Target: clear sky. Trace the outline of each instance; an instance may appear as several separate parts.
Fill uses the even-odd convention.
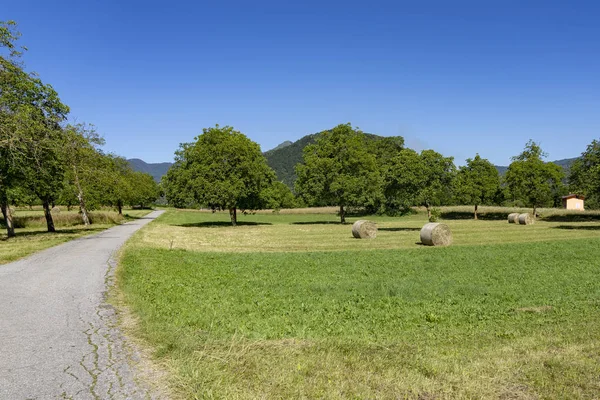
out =
[[[70,119],[95,124],[107,141],[106,149],[129,158],[141,158],[148,162],[171,161],[179,143],[191,141],[206,127],[231,124],[267,150],[283,142],[349,122],[367,132],[383,135],[402,135],[413,149],[433,148],[460,163],[477,153],[499,165],[508,165],[510,157],[519,153],[529,138],[539,141],[551,160],[578,156],[592,140],[600,137],[600,1],[517,0],[437,1],[226,1],[0,0],[0,20],[16,19],[23,35],[20,42],[29,48],[24,59],[27,69],[38,72],[44,82],[52,84],[72,111]]]

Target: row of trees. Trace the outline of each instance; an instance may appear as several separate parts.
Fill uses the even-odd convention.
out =
[[[92,126],[81,124],[66,124],[70,109],[60,99],[56,91],[34,74],[25,72],[20,58],[24,49],[16,46],[16,42],[20,36],[13,21],[0,22],[0,101],[0,206],[9,237],[15,236],[10,204],[42,204],[49,232],[55,231],[51,208],[58,203],[70,206],[77,205],[81,211],[82,221],[87,226],[90,222],[88,210],[104,205],[115,206],[120,212],[123,204],[148,204],[158,197],[158,187],[150,175],[133,172],[125,159],[111,154],[105,154],[100,147],[105,143]]]
[[[432,206],[456,204],[469,204],[474,206],[474,218],[477,219],[478,206],[486,204],[501,204],[507,200],[533,207],[534,211],[540,206],[560,204],[560,196],[567,190],[562,183],[563,173],[557,165],[542,161],[545,156],[538,144],[532,141],[527,143],[523,152],[514,158],[503,180],[494,165],[478,155],[466,161],[466,165],[456,168],[452,159],[432,150],[425,150],[420,153],[404,147],[402,138],[371,139],[359,130],[348,124],[342,124],[328,131],[322,132],[315,143],[304,148],[304,162],[297,167],[298,178],[295,185],[296,192],[310,205],[335,205],[340,207],[339,215],[343,223],[346,207],[365,207],[370,211],[394,215],[403,212],[413,205],[425,206],[430,218]]]
[[[559,206],[562,196],[567,192],[562,169],[557,165],[544,161],[545,155],[537,143],[529,140],[522,153],[514,157],[504,177],[500,176],[495,166],[478,155],[466,161],[466,165],[456,168],[452,159],[432,150],[419,152],[404,147],[403,137],[377,137],[366,134],[348,124],[343,124],[320,133],[315,143],[304,147],[303,162],[296,166],[295,195],[282,182],[278,182],[257,145],[241,133],[228,126],[208,128],[191,143],[184,143],[176,153],[176,162],[163,179],[162,183],[168,202],[177,207],[203,206],[218,210],[229,210],[232,224],[236,224],[238,211],[306,205],[311,206],[338,206],[341,222],[345,222],[345,216],[349,207],[362,208],[368,212],[395,215],[404,212],[414,205],[425,206],[430,217],[432,206],[459,204],[468,204],[474,206],[474,218],[477,219],[478,205],[507,204],[532,206],[534,214],[539,206]],[[598,191],[599,183],[593,189],[589,182],[600,182],[600,143],[594,142],[588,150],[589,155],[573,167],[571,188],[584,190],[583,195]],[[596,181],[588,177],[593,171],[596,175]]]

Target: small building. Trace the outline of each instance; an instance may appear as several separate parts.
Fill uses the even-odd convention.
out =
[[[581,195],[571,194],[562,197],[563,208],[571,210],[576,210],[583,211],[584,209],[584,201],[585,197]]]

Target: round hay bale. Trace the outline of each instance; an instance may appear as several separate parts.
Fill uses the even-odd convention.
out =
[[[508,216],[508,223],[517,223],[519,222],[518,217],[519,219],[519,213],[510,213]]]
[[[425,245],[432,246],[449,246],[452,242],[452,235],[450,229],[446,224],[440,223],[429,223],[424,225],[420,232],[421,243]]]
[[[58,206],[56,206],[52,208],[51,211],[52,214],[58,214],[62,211],[61,210]]]
[[[353,224],[352,229],[352,234],[355,238],[366,239],[371,239],[376,238],[377,234],[377,227],[375,223],[371,221],[365,220],[358,220]]]
[[[518,218],[519,224],[526,225],[534,224],[535,220],[535,219],[532,214],[528,213],[522,213],[524,214],[520,214]]]

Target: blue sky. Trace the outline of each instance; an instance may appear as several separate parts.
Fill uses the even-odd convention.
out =
[[[72,110],[71,119],[95,124],[107,141],[106,150],[152,162],[171,161],[179,143],[190,141],[206,127],[231,124],[267,150],[281,143],[348,122],[372,134],[404,136],[408,145],[416,149],[431,148],[454,158],[458,165],[477,153],[499,165],[507,165],[530,138],[539,141],[551,160],[578,156],[592,140],[600,138],[600,1],[514,1],[508,0],[391,2],[367,1],[241,1],[140,1],[20,0],[1,4],[0,20],[16,19],[23,35],[21,43],[29,48],[24,58],[28,70],[36,71],[45,82],[52,84]]]

